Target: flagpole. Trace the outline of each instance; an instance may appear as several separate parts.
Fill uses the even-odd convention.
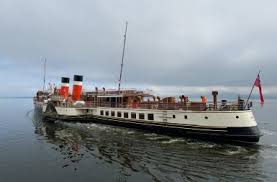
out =
[[[253,90],[255,86],[255,83],[257,78],[256,78],[251,89],[250,93],[248,97],[245,105],[244,108],[245,109],[248,104],[250,98],[252,94]],[[257,75],[257,77],[260,73],[260,69]]]
[[[44,63],[44,69],[43,82],[43,93],[45,89],[46,75],[46,58],[45,56]]]

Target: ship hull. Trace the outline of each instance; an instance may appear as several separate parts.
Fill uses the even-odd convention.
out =
[[[120,126],[131,128],[141,129],[146,130],[157,133],[164,134],[172,136],[176,136],[187,137],[204,140],[220,141],[231,142],[256,143],[259,141],[260,135],[259,130],[257,126],[251,127],[221,128],[223,129],[215,128],[202,127],[188,126],[181,126],[177,125],[169,124],[146,123],[142,121],[140,122],[136,121],[136,122],[124,120],[112,119],[103,118],[99,117],[95,117],[91,121],[104,124]]]
[[[110,125],[119,126],[129,128],[133,128],[152,132],[171,136],[175,136],[189,138],[212,141],[220,142],[233,143],[243,143],[254,144],[258,142],[261,135],[257,126],[245,127],[213,127],[189,125],[181,125],[169,123],[151,122],[146,122],[142,120],[130,120],[122,118],[117,119],[117,118],[98,116],[89,115],[77,116],[64,116],[58,115],[54,113],[44,113],[43,116],[45,121],[54,121],[59,120],[69,122],[83,122],[87,123],[89,122]]]

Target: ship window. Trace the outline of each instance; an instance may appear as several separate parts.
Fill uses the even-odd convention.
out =
[[[139,119],[144,119],[145,117],[144,118],[144,113],[139,113]]]
[[[237,119],[239,119],[239,116],[236,116]]]
[[[148,114],[148,120],[154,120],[154,114]]]
[[[115,111],[111,111],[111,116],[115,116]]]
[[[134,119],[136,119],[136,113],[132,112],[131,114],[131,118]]]
[[[124,112],[124,118],[128,118],[128,112]]]
[[[175,115],[172,116],[175,120],[176,116]]]
[[[117,112],[117,117],[121,117],[121,112]]]
[[[188,118],[186,114],[184,117],[184,119],[187,119]]]
[[[109,116],[109,111],[106,111],[105,114],[107,116]]]
[[[104,111],[102,109],[100,112],[100,115],[104,115]]]
[[[207,115],[206,117],[205,115],[205,119],[208,119]]]

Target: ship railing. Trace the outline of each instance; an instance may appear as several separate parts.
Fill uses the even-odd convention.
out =
[[[181,110],[200,111],[229,111],[244,110],[244,107],[236,103],[231,103],[225,104],[217,103],[216,105],[213,103],[200,103],[188,102],[186,103],[155,103],[157,104],[147,103],[140,104],[139,103],[138,108],[147,109],[169,110]]]
[[[118,96],[116,95],[129,94],[143,94],[144,92],[139,90],[133,89],[129,89],[125,90],[119,90],[121,91],[115,90],[102,90],[90,92],[85,92],[89,95],[95,95],[102,96],[109,95],[109,96],[113,95]]]
[[[100,107],[121,108],[125,108],[142,109],[146,109],[167,110],[178,110],[199,111],[230,111],[245,110],[244,103],[230,102],[223,102],[225,103],[219,102],[215,104],[211,102],[206,103],[196,102],[180,102],[172,103],[150,102],[146,102],[134,104],[125,104],[113,102],[108,102],[102,103],[90,101],[86,101],[84,105],[75,105],[72,103],[60,103],[61,108],[62,107],[74,107],[78,108],[83,107]]]

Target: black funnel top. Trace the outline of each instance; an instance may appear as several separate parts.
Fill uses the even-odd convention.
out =
[[[82,82],[83,80],[83,76],[81,75],[74,75],[74,81],[78,81]]]
[[[62,77],[61,79],[61,83],[69,83],[70,82],[70,78],[66,77]]]

